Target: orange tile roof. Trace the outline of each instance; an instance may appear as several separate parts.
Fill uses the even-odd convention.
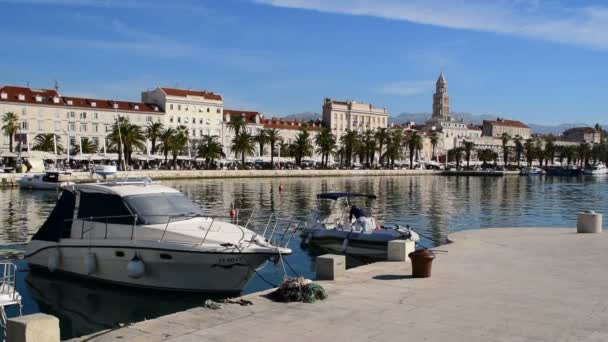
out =
[[[217,100],[221,101],[222,97],[221,95],[206,91],[196,91],[192,90],[180,89],[164,87],[159,88],[167,95],[172,96],[185,97],[189,95],[192,96],[198,96],[206,98],[204,99]]]
[[[484,120],[484,124],[488,123],[488,124],[500,126],[504,126],[522,128],[529,128],[529,126],[528,126],[523,123],[519,121],[513,120],[500,119],[496,120]]]
[[[228,114],[232,117],[239,116],[244,116],[246,121],[249,123],[255,123],[255,115],[260,116],[260,123],[262,123],[262,114],[256,111],[249,111],[230,109],[224,109],[224,114]]]

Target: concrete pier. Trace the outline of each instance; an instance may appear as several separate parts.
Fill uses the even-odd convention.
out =
[[[541,228],[500,228],[464,231],[450,235],[454,243],[440,247],[449,253],[439,253],[434,263],[432,279],[411,279],[411,265],[403,262],[381,262],[349,270],[340,280],[319,282],[327,289],[329,299],[312,304],[294,303],[287,304],[271,302],[262,292],[245,296],[255,304],[245,307],[228,304],[217,310],[198,308],[138,323],[128,327],[87,337],[95,341],[303,341],[390,341],[394,340],[449,341],[608,341],[608,298],[605,294],[605,285],[608,281],[608,234],[577,234],[575,229]]]

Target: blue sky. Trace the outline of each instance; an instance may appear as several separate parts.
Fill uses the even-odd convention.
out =
[[[224,95],[226,108],[260,110],[268,116],[320,110],[323,97],[364,101],[388,108],[392,114],[431,111],[434,82],[441,70],[446,74],[453,111],[500,115],[531,123],[552,124],[575,122],[607,123],[608,57],[608,6],[605,1],[525,0],[466,1],[412,0],[219,0],[215,1],[175,0],[0,0],[0,84],[16,84],[50,88],[57,78],[64,94],[138,100],[140,91],[162,85],[214,91]]]

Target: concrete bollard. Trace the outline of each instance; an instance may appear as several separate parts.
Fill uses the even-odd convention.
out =
[[[35,314],[12,318],[7,320],[6,331],[6,342],[60,342],[60,331],[58,318],[46,314],[38,313]]]
[[[409,261],[409,253],[415,251],[415,241],[409,240],[393,240],[388,242],[387,260],[392,261]]]
[[[602,214],[595,213],[594,211],[588,211],[584,212],[578,213],[577,218],[577,233],[602,233]]]
[[[316,280],[335,280],[340,278],[344,276],[346,269],[346,263],[345,256],[339,255],[326,254],[316,258]]]

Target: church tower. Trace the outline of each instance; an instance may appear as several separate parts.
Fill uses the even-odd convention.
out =
[[[449,120],[450,116],[449,103],[449,97],[447,91],[447,83],[444,77],[443,73],[441,73],[436,83],[436,91],[433,97],[433,108],[432,119]]]

